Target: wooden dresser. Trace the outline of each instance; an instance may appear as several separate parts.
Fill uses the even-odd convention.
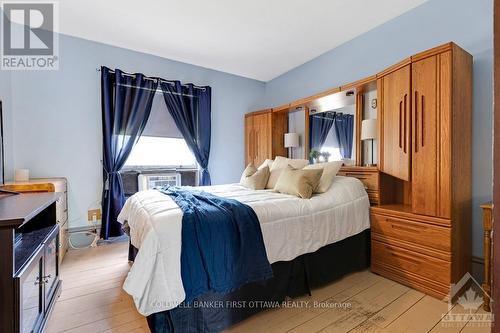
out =
[[[342,166],[338,173],[339,176],[353,177],[359,179],[364,185],[369,197],[370,203],[373,205],[379,205],[379,172],[376,166],[372,167],[356,166]]]
[[[43,333],[49,317],[60,294],[62,282],[59,278],[59,266],[57,246],[59,237],[59,227],[56,221],[56,202],[60,197],[61,193],[26,193],[12,196],[0,195],[0,251],[2,255],[0,262],[0,333],[19,333],[24,332]]]
[[[68,236],[68,212],[67,189],[67,182],[66,178],[36,178],[26,182],[7,182],[4,188],[8,190],[24,193],[58,192],[62,194],[56,203],[56,215],[57,223],[59,226],[59,263],[63,260],[65,254],[68,250],[69,246]]]
[[[471,213],[472,71],[472,56],[452,42],[412,56],[378,75],[379,125],[379,155],[380,182],[379,205],[371,208],[372,230],[372,271],[442,299],[449,293],[450,284],[458,282],[470,270],[471,258]]]

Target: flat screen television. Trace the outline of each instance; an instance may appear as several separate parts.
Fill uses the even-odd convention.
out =
[[[3,107],[1,99],[0,101],[0,195],[5,193],[10,194],[19,194],[19,193],[3,189],[3,188],[5,184],[5,164],[4,145],[3,118]]]

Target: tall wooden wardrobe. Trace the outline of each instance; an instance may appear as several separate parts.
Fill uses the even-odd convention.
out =
[[[459,281],[465,273],[470,271],[471,253],[471,192],[472,92],[472,56],[452,42],[413,56],[377,75],[379,111],[379,137],[380,205],[371,208],[372,236],[372,271],[388,277],[439,298],[447,296],[451,284]]]
[[[287,156],[287,152],[284,146],[284,135],[287,131],[288,127],[288,115],[285,111],[268,109],[245,114],[245,164],[247,165],[251,163],[258,167],[261,164],[267,159],[273,159],[277,156]]]

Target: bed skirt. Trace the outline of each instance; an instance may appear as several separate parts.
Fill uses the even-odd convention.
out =
[[[314,252],[300,256],[290,261],[283,261],[272,264],[273,278],[260,282],[250,283],[235,291],[227,294],[208,293],[190,304],[184,304],[174,309],[153,314],[147,317],[148,324],[151,331],[155,333],[184,333],[219,332],[259,312],[281,303],[288,297],[292,298],[310,293],[311,289],[334,281],[349,273],[365,269],[370,265],[370,229],[338,242],[325,246]],[[129,260],[133,261],[138,250],[130,244],[129,253]]]

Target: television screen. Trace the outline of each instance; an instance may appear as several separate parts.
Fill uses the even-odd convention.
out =
[[[3,148],[4,150],[3,133],[3,119],[2,106],[2,102],[0,99],[0,186],[4,185],[4,153]]]

